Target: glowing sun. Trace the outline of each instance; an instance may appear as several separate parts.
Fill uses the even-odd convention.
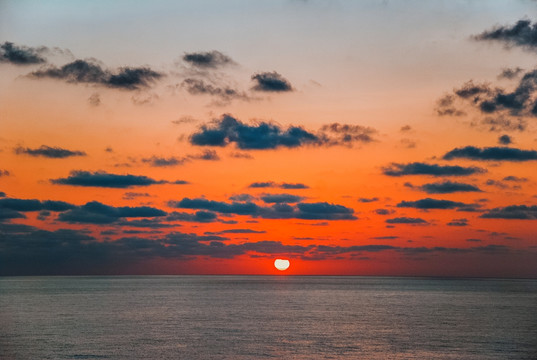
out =
[[[289,268],[290,264],[289,260],[280,259],[276,259],[274,262],[274,264],[275,268],[281,271],[283,271]]]

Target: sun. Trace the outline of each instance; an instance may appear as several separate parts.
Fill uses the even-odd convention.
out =
[[[283,259],[276,259],[274,262],[274,264],[275,268],[281,271],[287,270],[289,268],[290,264],[289,260]]]

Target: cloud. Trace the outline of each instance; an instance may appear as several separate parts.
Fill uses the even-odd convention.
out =
[[[216,152],[217,151],[205,149],[201,154],[191,155],[186,156],[190,159],[204,160],[211,161],[216,161],[220,160],[220,158]]]
[[[109,224],[114,222],[121,218],[154,217],[161,217],[167,215],[167,213],[159,209],[145,206],[137,207],[115,207],[103,204],[97,201],[93,201],[59,214],[57,220],[63,222],[76,223]]]
[[[271,182],[256,182],[252,183],[247,187],[254,188],[263,188],[274,187],[276,186],[274,182],[270,181]]]
[[[4,169],[0,169],[0,177],[7,176],[11,175],[10,174],[10,172]]]
[[[183,158],[178,158],[173,156],[168,158],[155,156],[153,156],[149,158],[143,158],[142,161],[144,163],[150,164],[150,166],[157,167],[167,167],[181,165],[184,163],[185,159]]]
[[[260,206],[250,201],[242,202],[238,202],[234,201],[230,203],[209,200],[202,198],[191,199],[189,198],[184,198],[179,201],[169,201],[168,206],[177,208],[200,209],[226,214],[245,215],[269,219],[293,219],[320,220],[353,220],[357,218],[353,215],[354,210],[341,205],[323,202],[313,203],[299,203],[293,206],[283,202],[275,203],[271,206]]]
[[[201,126],[198,131],[190,135],[190,142],[195,145],[206,146],[218,146],[222,147],[232,143],[236,144],[237,148],[244,150],[254,150],[275,149],[281,147],[293,148],[306,145],[319,146],[328,146],[341,145],[350,146],[357,142],[367,143],[374,141],[372,137],[377,131],[371,128],[354,125],[348,125],[336,123],[325,125],[316,133],[307,130],[299,126],[290,126],[285,129],[278,124],[261,121],[251,125],[244,123],[225,113],[219,118]]]
[[[507,176],[503,178],[504,181],[521,182],[527,182],[528,180],[529,179],[525,178],[514,176],[510,175],[512,176]]]
[[[447,181],[437,183],[431,183],[425,184],[419,187],[421,190],[426,192],[430,194],[442,194],[460,192],[481,192],[482,190],[475,186],[470,184],[455,182]]]
[[[485,213],[480,216],[481,218],[498,219],[510,219],[533,220],[537,220],[537,205],[528,206],[526,205],[510,205],[512,206],[501,207],[492,209]]]
[[[302,197],[290,194],[266,194],[260,197],[266,203],[296,203],[304,199]]]
[[[5,221],[3,220],[8,220],[20,218],[26,218],[26,216],[20,212],[7,208],[0,207],[0,222]]]
[[[172,201],[168,202],[168,206],[177,208],[200,209],[208,210],[227,214],[248,215],[256,215],[259,211],[259,207],[255,203],[249,202],[232,202],[231,204],[223,202],[214,201],[201,198],[194,199],[184,198],[179,201]]]
[[[41,47],[35,48],[24,46],[15,45],[11,42],[4,42],[0,47],[0,62],[8,62],[12,64],[19,65],[29,65],[45,63],[46,59],[40,55],[44,52],[47,51],[47,47]]]
[[[396,207],[404,207],[422,209],[451,209],[465,207],[469,205],[464,203],[447,200],[441,200],[429,198],[424,198],[426,199],[422,199],[415,201],[401,201]]]
[[[537,160],[537,151],[533,150],[523,150],[515,148],[503,147],[487,147],[482,149],[472,146],[465,146],[467,147],[453,149],[444,155],[442,159],[451,160],[457,158],[465,158],[474,160],[497,161],[524,161]]]
[[[220,67],[228,65],[234,65],[235,63],[231,58],[218,51],[214,50],[209,52],[200,52],[186,53],[182,58],[183,60],[193,66],[206,69],[206,68],[210,68],[214,69]]]
[[[155,180],[146,176],[133,175],[129,174],[123,175],[113,174],[101,171],[93,172],[78,170],[71,171],[69,176],[65,178],[53,179],[49,180],[54,184],[90,187],[126,188],[137,186],[145,186],[159,184],[165,184],[170,182],[162,180]]]
[[[373,137],[378,131],[372,128],[359,125],[352,125],[336,123],[332,123],[321,126],[320,133],[322,134],[321,138],[323,138],[322,142],[328,145],[346,145],[351,146],[354,142],[367,143],[375,141]]]
[[[267,232],[265,231],[260,231],[249,229],[244,229],[238,228],[240,229],[229,229],[216,232],[205,232],[205,234],[210,235],[229,234],[262,234]]]
[[[30,155],[35,157],[40,156],[50,158],[57,158],[55,159],[77,156],[86,156],[86,153],[82,151],[74,151],[65,149],[58,147],[50,147],[43,144],[41,147],[34,149],[19,147],[15,148],[14,151],[17,154],[23,154]]]
[[[252,188],[279,188],[291,190],[296,189],[307,189],[310,187],[306,185],[301,183],[276,183],[272,181],[268,181],[266,182],[256,182],[252,183],[247,187]]]
[[[263,72],[252,75],[251,79],[256,83],[252,89],[256,91],[267,92],[285,92],[294,91],[289,81],[277,72]]]
[[[537,50],[537,23],[532,24],[530,20],[520,20],[511,26],[498,26],[490,30],[486,30],[480,34],[473,36],[473,39],[479,41],[490,41],[501,42],[508,48],[516,46],[521,47],[527,50]]]
[[[196,222],[207,223],[217,221],[218,217],[216,213],[209,211],[198,211],[193,214],[189,213],[181,212],[175,212],[170,213],[166,218],[167,221],[179,221]]]
[[[301,183],[283,183],[279,185],[280,188],[285,189],[307,189],[310,187],[306,185]]]
[[[6,193],[2,191],[0,191],[0,197],[6,197]]]
[[[384,175],[393,176],[419,175],[442,176],[467,176],[486,172],[486,170],[481,168],[475,167],[447,166],[415,162],[406,164],[393,163],[388,167],[382,168]]]
[[[367,203],[374,202],[378,201],[379,199],[378,197],[374,197],[372,198],[359,198],[358,201],[363,203]]]
[[[75,205],[67,203],[62,201],[46,200],[43,201],[35,199],[28,199],[6,198],[2,198],[0,201],[0,208],[5,209],[24,212],[31,211],[42,211],[40,210],[58,211],[60,212],[75,208]]]
[[[389,224],[428,224],[428,222],[423,219],[419,218],[405,217],[397,217],[395,218],[387,219],[385,222]]]
[[[225,146],[230,143],[236,143],[239,149],[274,149],[278,147],[286,147],[291,148],[309,144],[314,144],[319,142],[319,138],[315,135],[307,131],[300,127],[292,126],[285,130],[278,125],[265,122],[260,122],[255,125],[248,125],[226,114],[219,119],[213,121],[209,126],[203,124],[198,131],[190,136],[190,142],[195,145],[212,146]]]
[[[251,98],[245,93],[227,86],[219,86],[208,83],[203,80],[191,78],[186,78],[180,85],[187,90],[191,95],[209,95],[218,97],[225,104],[229,103],[232,99],[248,100]]]
[[[468,220],[465,218],[460,218],[458,219],[454,219],[447,223],[448,226],[455,226],[459,227],[468,226]]]
[[[512,143],[513,142],[511,137],[508,135],[504,134],[498,138],[498,143],[502,145],[508,145]]]
[[[397,239],[400,237],[398,236],[379,236],[375,237],[371,237],[371,239],[380,240],[392,240]]]
[[[121,68],[114,73],[101,67],[101,65],[92,60],[76,60],[59,68],[53,66],[33,72],[29,76],[36,78],[50,78],[64,80],[69,83],[88,83],[101,85],[112,88],[116,88],[130,90],[137,90],[141,88],[148,87],[152,82],[160,78],[164,75],[155,71],[147,67],[140,67],[136,68],[126,67]]]
[[[483,117],[476,122],[471,122],[471,126],[477,126],[488,127],[490,131],[524,131],[527,126],[527,122],[524,117],[537,117],[537,103],[535,97],[537,94],[537,68],[524,73],[513,90],[507,90],[500,87],[494,87],[487,83],[476,84],[472,81],[468,81],[460,88],[453,90],[453,94],[446,95],[438,101],[436,110],[439,115],[464,115],[464,111],[460,110],[461,107],[476,109]]]
[[[389,215],[395,212],[392,210],[391,210],[380,208],[381,209],[376,209],[375,212],[376,214],[381,215]]]
[[[506,68],[502,69],[502,71],[499,76],[498,74],[498,79],[507,79],[511,80],[516,78],[525,70],[519,67],[515,67],[517,68]]]

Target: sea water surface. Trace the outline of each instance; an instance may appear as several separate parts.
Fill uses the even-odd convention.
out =
[[[0,277],[0,359],[386,359],[537,359],[537,280],[450,279],[308,276],[113,276],[105,277]]]

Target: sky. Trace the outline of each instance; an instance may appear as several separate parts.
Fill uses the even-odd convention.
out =
[[[537,24],[535,1],[328,1],[322,0],[234,1],[5,1],[0,2],[0,275],[188,274],[351,275],[533,278],[537,276]],[[277,258],[290,260],[290,269],[281,272],[272,265]]]

